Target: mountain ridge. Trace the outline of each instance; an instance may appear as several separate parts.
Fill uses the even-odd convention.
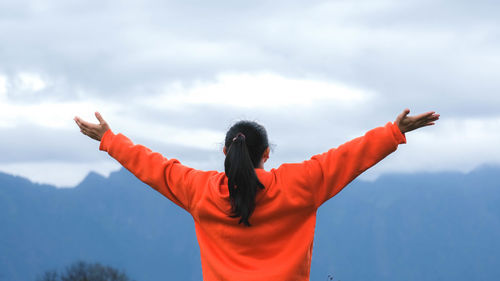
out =
[[[486,165],[468,173],[454,172],[383,175],[373,182],[356,180],[320,208],[318,213],[310,280],[325,280],[329,274],[340,280],[432,280],[441,279],[468,280],[472,279],[495,280],[500,279],[500,269],[496,266],[500,245],[496,238],[500,235],[500,187],[498,179],[500,166]],[[58,188],[48,185],[33,183],[22,177],[0,173],[0,273],[8,280],[33,280],[45,270],[61,268],[78,259],[100,262],[126,270],[127,274],[137,280],[202,280],[199,252],[191,216],[157,192],[139,181],[124,168],[105,177],[92,172],[73,188]]]

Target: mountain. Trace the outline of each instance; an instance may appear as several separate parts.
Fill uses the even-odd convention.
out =
[[[312,267],[316,269],[313,280],[323,280],[327,272],[334,272],[340,280],[500,280],[500,269],[498,262],[500,255],[500,183],[500,167],[489,167],[485,166],[468,174],[454,173],[416,174],[412,175],[405,174],[384,176],[372,183],[358,181],[328,202],[318,214],[316,245],[315,261]]]
[[[449,172],[444,173],[396,174],[382,176],[374,182],[355,181],[319,209],[311,272],[311,280],[353,280],[500,280],[500,268],[498,262],[500,255],[500,166],[483,166],[467,174]],[[49,269],[61,269],[77,260],[101,263],[125,270],[128,275],[138,281],[181,280],[202,280],[199,252],[191,216],[158,193],[138,180],[126,170],[120,170],[105,178],[92,172],[76,188],[60,189],[47,185],[39,185],[22,178],[0,173],[0,280],[35,280],[36,276]]]
[[[35,280],[36,275],[50,269],[61,269],[77,260],[101,263],[126,270],[127,275],[137,280],[201,280],[199,249],[197,245],[191,216],[176,206],[154,190],[139,181],[127,171],[123,170],[112,174],[106,179],[92,172],[77,187],[69,189],[58,189],[52,186],[33,184],[21,178],[0,173],[0,280]]]

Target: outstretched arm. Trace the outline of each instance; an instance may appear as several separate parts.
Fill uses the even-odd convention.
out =
[[[110,130],[109,126],[98,112],[95,112],[96,117],[99,121],[99,124],[93,124],[85,121],[78,117],[74,118],[82,133],[96,140],[100,141],[100,150],[105,151],[139,179],[150,186],[181,207],[189,211],[192,200],[194,196],[193,181],[200,178],[202,172],[183,165],[175,159],[168,159],[144,146],[136,144],[122,134],[115,134]]]
[[[306,203],[311,197],[315,206],[319,206],[342,190],[349,183],[366,170],[374,165],[396,150],[398,145],[407,142],[404,133],[433,124],[440,117],[434,112],[429,112],[414,116],[408,116],[410,110],[406,109],[396,119],[394,123],[389,122],[384,127],[380,127],[370,130],[363,136],[356,138],[326,152],[314,156],[309,160],[295,164],[285,164],[278,168],[283,174],[283,180],[287,181],[287,186],[298,186],[291,197]]]

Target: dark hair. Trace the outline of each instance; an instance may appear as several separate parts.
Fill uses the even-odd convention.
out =
[[[269,146],[267,135],[265,128],[257,123],[252,121],[239,121],[232,126],[226,134],[225,140],[226,156],[224,164],[225,169],[225,173],[228,178],[228,186],[232,213],[230,217],[240,217],[239,223],[250,226],[249,219],[255,208],[255,199],[258,188],[263,189],[263,185],[259,180],[255,172],[255,168],[259,165],[264,152]]]

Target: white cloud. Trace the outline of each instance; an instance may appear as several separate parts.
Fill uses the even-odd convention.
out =
[[[155,120],[155,122],[151,122],[151,120],[137,119],[136,116],[119,116],[115,115],[113,118],[117,121],[112,123],[117,132],[122,131],[133,139],[138,139],[140,138],[165,144],[172,144],[185,146],[205,150],[214,150],[224,138],[224,132],[201,128],[194,129],[192,128],[183,128],[182,124],[169,124],[168,122],[162,123]]]
[[[23,72],[25,73],[20,73],[16,76],[19,81],[19,85],[18,85],[21,90],[28,91],[32,91],[34,92],[42,90],[46,88],[47,84],[38,73],[31,73]]]
[[[221,74],[213,81],[199,81],[187,88],[178,83],[166,88],[166,93],[162,98],[155,97],[145,102],[151,106],[156,106],[178,108],[187,105],[199,104],[228,106],[240,108],[276,108],[290,106],[310,106],[324,102],[335,102],[342,106],[351,106],[356,104],[368,102],[374,94],[369,91],[345,85],[341,83],[311,79],[299,79],[289,78],[273,73],[255,73]]]
[[[5,76],[1,75],[0,76],[0,102],[6,99],[7,91],[7,78]]]
[[[500,164],[500,116],[489,118],[479,118],[445,119],[437,121],[435,126],[424,128],[414,132],[407,133],[407,144],[399,146],[398,150],[365,174],[362,178],[372,179],[383,173],[394,172],[406,172],[423,171],[427,172],[454,171],[468,172],[484,164]]]
[[[53,128],[74,128],[74,116],[79,115],[97,124],[93,115],[94,111],[104,110],[103,113],[110,113],[114,112],[116,105],[106,103],[96,99],[90,99],[86,101],[52,102],[44,102],[37,104],[30,104],[12,103],[6,102],[0,103],[0,127],[14,127],[20,124],[33,124],[44,127]]]

